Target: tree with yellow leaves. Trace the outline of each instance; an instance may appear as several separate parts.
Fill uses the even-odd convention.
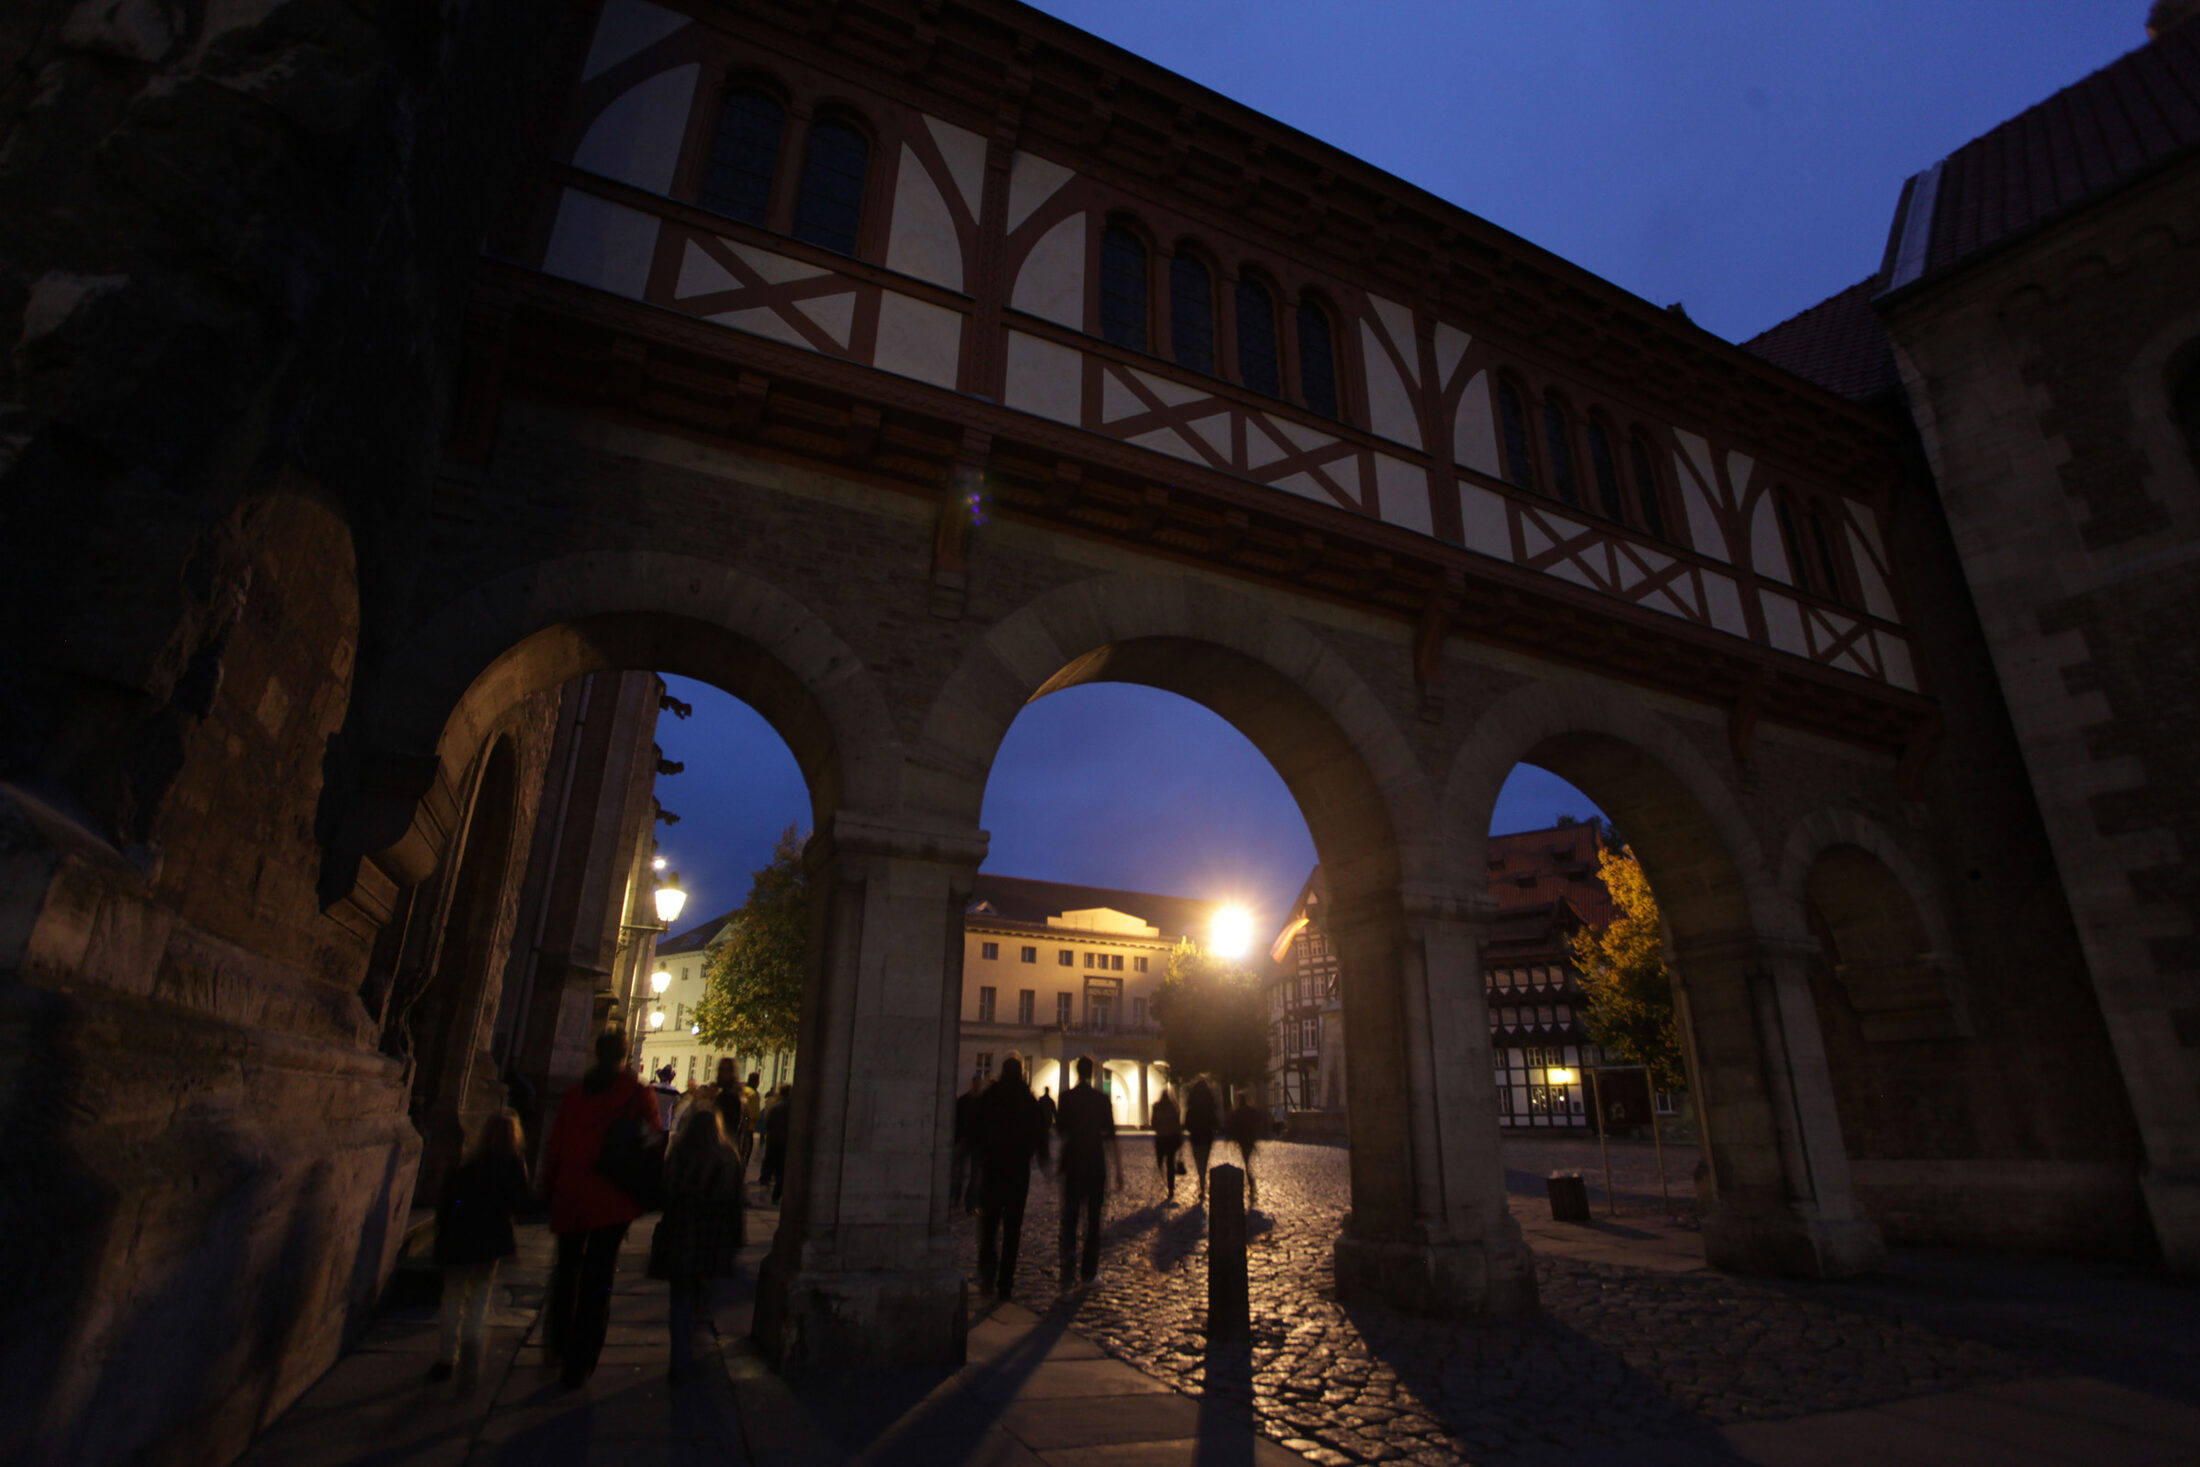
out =
[[[1658,1090],[1673,1094],[1686,1089],[1686,1074],[1669,976],[1663,957],[1660,916],[1655,896],[1631,848],[1604,846],[1599,851],[1599,874],[1620,915],[1603,929],[1583,928],[1568,939],[1571,956],[1581,975],[1584,1024],[1591,1039],[1614,1059],[1650,1066]]]

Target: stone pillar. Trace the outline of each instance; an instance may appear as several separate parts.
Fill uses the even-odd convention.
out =
[[[987,841],[982,831],[925,829],[841,810],[812,838],[805,857],[812,884],[812,975],[804,1000],[785,1201],[780,1226],[760,1275],[753,1335],[767,1357],[785,1371],[876,1364],[958,1364],[963,1358],[966,1324],[964,1283],[954,1258],[948,1183],[965,908]]]
[[[1383,1303],[1415,1313],[1448,1316],[1529,1311],[1538,1303],[1531,1255],[1508,1207],[1501,1156],[1480,955],[1495,901],[1481,892],[1462,900],[1426,897],[1400,911],[1391,892],[1385,901],[1333,902],[1325,926],[1339,955],[1347,1042],[1353,1207],[1334,1249],[1339,1297]]]
[[[1808,977],[1815,945],[1743,934],[1675,944],[1672,972],[1713,1189],[1702,1224],[1707,1262],[1730,1271],[1805,1277],[1841,1277],[1874,1269],[1884,1256],[1882,1238],[1855,1198]]]

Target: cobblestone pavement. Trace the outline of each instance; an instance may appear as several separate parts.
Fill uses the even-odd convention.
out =
[[[1255,1336],[1249,1346],[1209,1348],[1201,1328],[1205,1296],[1204,1211],[1164,1204],[1146,1138],[1124,1138],[1128,1187],[1110,1199],[1100,1278],[1077,1305],[1073,1327],[1156,1377],[1250,1415],[1265,1434],[1320,1463],[1402,1460],[1496,1466],[1753,1421],[1774,1420],[2032,1376],[2072,1366],[2064,1349],[2012,1327],[1947,1330],[1854,1296],[1814,1299],[1810,1287],[1726,1276],[1687,1262],[1645,1269],[1552,1252],[1544,1174],[1559,1166],[1584,1172],[1600,1221],[1605,1207],[1595,1141],[1508,1141],[1506,1159],[1514,1209],[1535,1242],[1543,1314],[1524,1319],[1431,1322],[1335,1299],[1330,1249],[1349,1203],[1346,1152],[1335,1147],[1270,1143],[1255,1156],[1259,1204],[1249,1222]],[[1679,1220],[1664,1216],[1649,1148],[1614,1148],[1621,1232],[1676,1242],[1674,1257],[1694,1257],[1693,1216],[1693,1150],[1667,1150]],[[1034,1176],[1020,1282],[1026,1300],[1052,1297],[1059,1207],[1052,1181]],[[963,1266],[975,1276],[976,1226],[967,1217],[958,1224]],[[1213,1163],[1237,1160],[1234,1148],[1218,1143]]]

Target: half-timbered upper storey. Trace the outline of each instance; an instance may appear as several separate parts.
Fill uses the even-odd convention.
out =
[[[1883,428],[1850,407],[1458,209],[1018,4],[885,0],[864,4],[606,0],[588,35],[573,37],[573,78],[529,221],[496,249],[521,267],[645,307],[613,333],[660,346],[654,397],[708,426],[756,429],[768,396],[789,406],[782,440],[892,475],[976,469],[999,508],[1060,517],[1421,615],[1424,633],[1517,634],[1528,600],[1557,608],[1569,642],[1668,676],[1699,663],[1719,695],[1906,744],[1926,717],[1885,531],[1897,460]],[[698,364],[669,365],[680,352],[735,364],[719,387]],[[804,380],[831,393],[796,410]]]

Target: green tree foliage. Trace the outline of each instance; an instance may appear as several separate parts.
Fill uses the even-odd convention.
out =
[[[1186,1080],[1202,1071],[1227,1084],[1245,1086],[1266,1080],[1269,1056],[1269,1028],[1258,980],[1249,968],[1208,953],[1186,937],[1172,952],[1154,1003],[1155,1019],[1162,1026],[1166,1058],[1172,1076]]]
[[[712,953],[705,970],[706,990],[695,1012],[701,1039],[710,1046],[739,1054],[766,1055],[795,1048],[804,983],[807,936],[807,879],[801,861],[802,839],[792,824],[781,835],[768,866],[755,872],[749,897],[732,918],[730,937]]]
[[[1629,848],[1612,846],[1599,851],[1600,875],[1621,915],[1602,930],[1584,928],[1569,939],[1572,958],[1580,972],[1584,999],[1583,1019],[1590,1038],[1616,1059],[1650,1066],[1659,1089],[1675,1094],[1686,1088],[1686,1074],[1669,977],[1663,957],[1659,908],[1639,862]]]

